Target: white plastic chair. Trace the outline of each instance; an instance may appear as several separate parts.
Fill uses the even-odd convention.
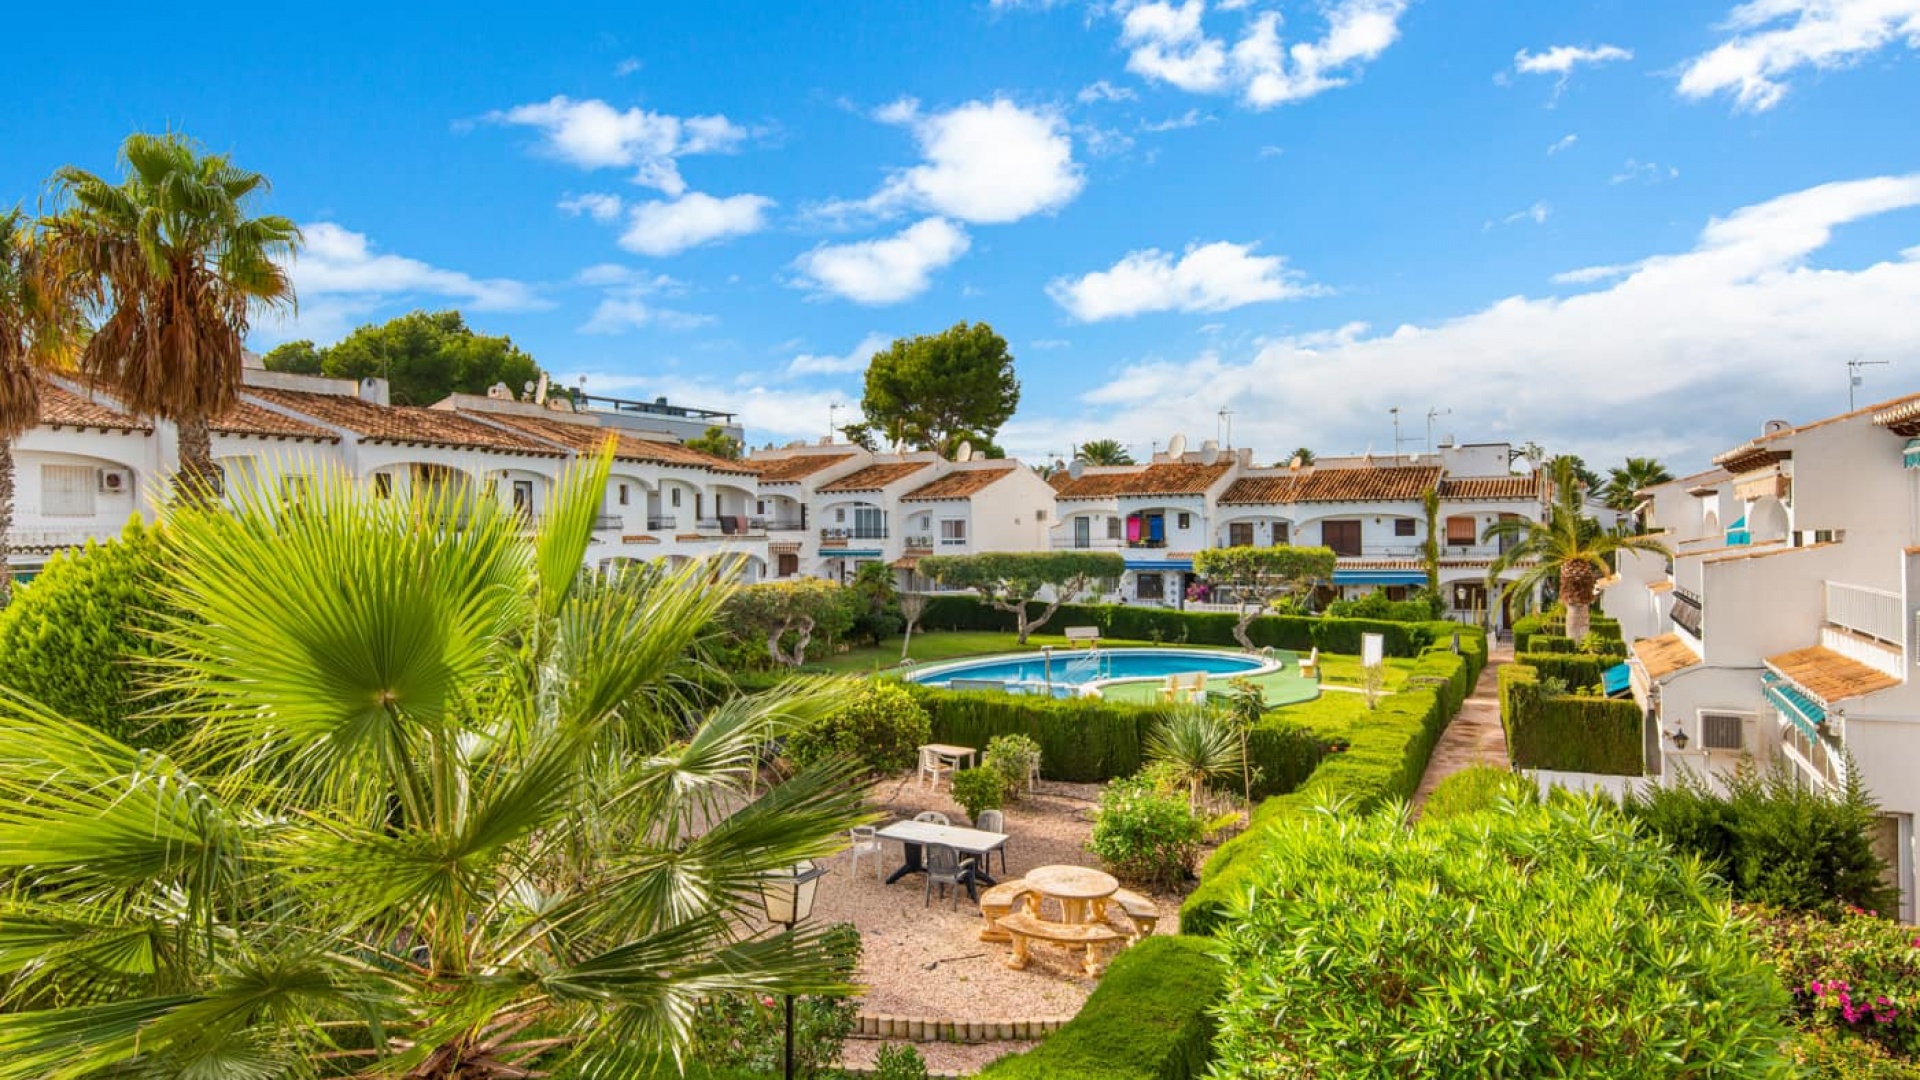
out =
[[[863,857],[873,857],[876,867],[876,881],[884,878],[884,843],[877,837],[877,828],[873,826],[855,826],[849,830],[851,842],[847,852],[851,862],[850,873],[857,875],[859,871],[860,861]]]
[[[919,751],[919,764],[917,778],[923,788],[928,787],[931,779],[931,788],[937,790],[940,778],[944,774],[950,775],[954,767],[930,747],[922,746]]]
[[[946,814],[936,811],[927,811],[919,814],[913,819],[917,822],[929,823],[943,826],[950,826],[951,822]]]

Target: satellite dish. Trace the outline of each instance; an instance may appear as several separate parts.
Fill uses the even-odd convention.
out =
[[[1217,461],[1219,453],[1219,448],[1216,441],[1211,439],[1203,441],[1199,454],[1201,463],[1211,465]]]
[[[966,462],[972,459],[973,453],[973,448],[971,442],[964,439],[956,451],[954,460],[957,462]]]
[[[1184,454],[1187,444],[1186,436],[1176,433],[1169,442],[1166,452],[1169,458],[1177,460]]]
[[[1083,475],[1086,467],[1084,460],[1076,458],[1067,465],[1066,471],[1070,478],[1077,480]]]
[[[1302,468],[1304,463],[1301,456],[1295,455],[1290,460],[1287,466],[1289,470],[1296,471]]]

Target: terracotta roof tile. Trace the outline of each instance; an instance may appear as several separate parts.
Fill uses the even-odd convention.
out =
[[[1700,663],[1700,657],[1676,634],[1667,634],[1656,637],[1635,641],[1630,648],[1646,669],[1650,678],[1656,680]]]
[[[273,411],[243,399],[224,416],[210,423],[211,430],[223,434],[295,439],[339,443],[340,437],[335,432]]]
[[[245,397],[286,408],[326,424],[344,428],[369,441],[491,450],[500,452],[544,456],[559,456],[561,452],[540,442],[510,433],[450,411],[401,406],[382,406],[353,397],[261,387],[246,387]]]
[[[1870,694],[1899,685],[1899,679],[1823,646],[1814,646],[1766,658],[1766,665],[1828,705],[1849,698]]]
[[[151,433],[153,429],[150,423],[97,401],[91,400],[45,379],[39,379],[39,410],[38,423],[43,426],[89,428]]]
[[[1122,496],[1203,494],[1231,469],[1231,465],[1222,463],[1210,465],[1168,462],[1149,465],[1140,469],[1110,473],[1087,473],[1057,489],[1057,497],[1063,499],[1090,499]]]
[[[1011,475],[1015,466],[987,469],[972,469],[952,472],[906,494],[901,501],[931,501],[967,498],[985,489],[1002,478]]]
[[[1293,474],[1242,478],[1233,485],[1220,500],[1223,505],[1263,505],[1306,502],[1398,501],[1420,498],[1429,489],[1441,481],[1441,468],[1426,466],[1319,469]]]
[[[1060,470],[1052,473],[1046,477],[1047,482],[1057,493],[1063,490],[1075,480],[1066,470]]]
[[[1514,500],[1535,498],[1540,490],[1536,477],[1529,475],[1512,475],[1501,477],[1468,477],[1443,479],[1440,483],[1440,497],[1449,500]]]
[[[746,464],[693,450],[679,443],[638,437],[618,428],[509,413],[476,412],[471,415],[485,423],[495,423],[509,427],[522,434],[561,445],[578,453],[589,454],[598,452],[610,438],[616,442],[615,455],[620,460],[683,466],[752,476],[753,470]]]
[[[823,493],[876,491],[931,466],[932,461],[911,461],[907,462],[873,464],[821,487],[819,491]]]
[[[855,455],[847,454],[793,454],[781,457],[760,459],[750,458],[742,463],[758,473],[762,484],[777,484],[796,483],[834,465],[850,460]]]

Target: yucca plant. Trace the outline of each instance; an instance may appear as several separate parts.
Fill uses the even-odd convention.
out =
[[[1146,750],[1149,761],[1168,767],[1188,788],[1190,806],[1198,812],[1205,785],[1211,780],[1241,774],[1244,759],[1241,741],[1230,723],[1201,706],[1169,710],[1149,735]]]
[[[12,694],[0,697],[0,1008],[0,1078],[378,1076],[419,1078],[636,1075],[685,1049],[697,1002],[713,994],[846,992],[815,935],[767,932],[755,920],[763,874],[835,851],[849,826],[869,819],[847,771],[829,763],[753,795],[764,746],[829,704],[833,685],[807,682],[771,695],[729,698],[693,719],[687,658],[728,592],[708,584],[711,568],[597,581],[580,569],[609,464],[604,456],[569,470],[537,537],[494,499],[449,487],[421,504],[376,499],[339,477],[322,479],[294,506],[265,485],[230,492],[230,511],[186,501],[171,508],[166,533],[175,565],[165,597],[181,613],[163,630],[161,684],[196,731],[170,755],[135,750]]]

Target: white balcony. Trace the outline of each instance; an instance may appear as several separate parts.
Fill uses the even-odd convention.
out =
[[[1829,624],[1898,648],[1902,646],[1904,600],[1898,593],[1877,589],[1828,581],[1825,585],[1826,620]]]

